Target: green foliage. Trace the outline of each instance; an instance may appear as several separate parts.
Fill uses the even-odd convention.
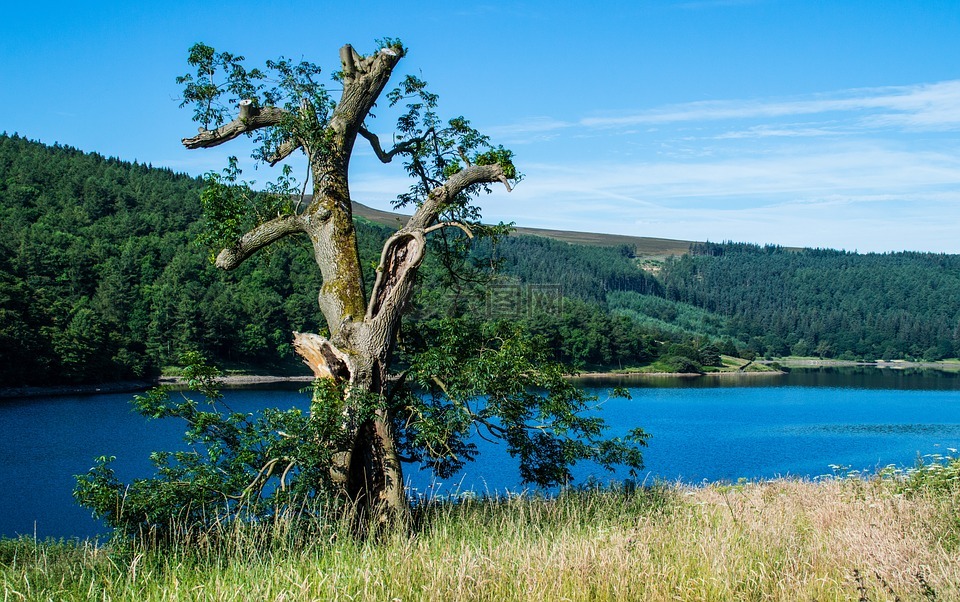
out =
[[[941,493],[955,493],[960,492],[960,456],[955,449],[949,449],[947,455],[935,454],[918,459],[917,465],[905,471],[898,471],[889,467],[886,470],[888,474],[882,476],[901,476],[900,483],[904,492],[913,493],[919,493],[931,491]]]
[[[694,360],[686,356],[680,355],[667,355],[660,358],[655,365],[660,371],[672,373],[687,374],[698,374],[703,373],[703,369],[701,365]]]
[[[945,358],[960,355],[960,256],[922,253],[861,254],[817,249],[790,251],[774,246],[712,243],[693,247],[690,255],[667,260],[660,273],[667,299],[700,308],[723,318],[726,333],[748,342],[751,350],[761,355],[806,355],[874,359]]]
[[[437,112],[438,96],[427,89],[427,82],[409,74],[399,85],[387,94],[391,107],[404,103],[406,111],[398,117],[396,128],[398,141],[410,146],[403,152],[405,169],[414,180],[408,192],[398,196],[394,207],[418,206],[428,198],[430,191],[460,171],[464,165],[500,165],[508,179],[518,182],[522,177],[513,164],[513,153],[501,146],[493,147],[488,137],[473,128],[468,120],[461,116],[454,117],[444,123]],[[467,188],[444,209],[440,220],[461,222],[481,228],[479,211],[470,201],[481,191],[491,191],[488,184],[477,184]]]
[[[400,38],[385,37],[383,38],[379,38],[375,40],[378,51],[382,49],[391,49],[397,52],[402,56],[406,54],[407,49],[404,47]]]
[[[697,350],[697,354],[696,358],[699,363],[704,366],[718,367],[723,365],[720,350],[715,344],[710,343],[701,347]]]
[[[210,249],[212,260],[218,250],[236,245],[243,234],[256,226],[276,217],[293,214],[293,200],[297,184],[288,165],[284,167],[276,183],[268,183],[264,192],[257,192],[252,189],[254,183],[241,180],[236,157],[230,157],[222,175],[212,171],[204,176],[204,187],[200,196],[202,210],[201,231],[197,238],[197,244]]]
[[[471,320],[443,319],[420,324],[418,341],[409,341],[405,350],[409,364],[408,378],[426,392],[419,396],[410,391],[395,401],[401,452],[410,459],[430,466],[441,478],[451,475],[476,455],[476,446],[467,440],[475,428],[484,437],[504,440],[511,456],[518,458],[522,480],[544,487],[570,483],[570,467],[587,459],[609,469],[622,464],[635,471],[642,467],[641,448],[647,436],[638,428],[622,438],[603,439],[605,424],[596,411],[595,400],[565,378],[569,371],[551,360],[542,340],[532,337],[520,326],[503,322],[479,324]]]
[[[629,247],[605,247],[576,245],[536,236],[511,235],[494,241],[482,240],[474,242],[470,254],[479,265],[492,266],[497,273],[517,280],[522,283],[559,286],[565,296],[597,304],[607,303],[611,309],[622,306],[614,302],[622,295],[656,301],[663,295],[663,287],[657,279],[638,268]]]
[[[201,354],[191,353],[183,358],[188,387],[204,395],[202,402],[160,387],[134,399],[137,412],[152,419],[179,418],[188,424],[184,440],[191,450],[151,453],[157,476],[123,484],[116,476],[110,465],[114,458],[100,457],[88,473],[78,476],[74,497],[121,536],[161,541],[190,532],[202,533],[235,521],[261,521],[271,517],[302,512],[305,507],[316,508],[329,490],[330,421],[311,420],[298,410],[265,409],[255,415],[232,412],[224,403],[219,388],[219,371],[204,364]],[[318,384],[318,401],[340,396],[343,392],[324,391]]]
[[[200,196],[201,205],[203,212],[203,230],[197,240],[198,244],[217,250],[235,245],[245,231],[244,218],[247,204],[243,188],[235,183],[238,171],[235,158],[231,158],[230,167],[221,175],[211,172],[205,176],[205,186]]]
[[[193,243],[202,233],[201,209],[207,210],[209,199],[200,202],[202,181],[166,170],[107,158],[61,146],[45,146],[17,136],[0,136],[0,386],[97,382],[149,378],[193,348],[224,365],[276,369],[290,353],[290,331],[320,331],[323,327],[315,298],[321,282],[309,248],[284,244],[254,258],[230,274],[214,268],[205,258],[207,252]],[[290,195],[251,193],[222,175],[219,181],[237,204],[256,203],[257,211],[227,235],[228,221],[219,220],[225,237],[236,236],[240,229],[288,210]],[[380,251],[363,247],[368,262]],[[381,231],[365,229],[375,239]]]
[[[519,179],[519,175],[513,162],[513,152],[502,147],[503,146],[499,146],[490,150],[477,155],[475,161],[477,165],[499,165],[508,179],[515,180]]]
[[[247,72],[242,63],[244,56],[236,56],[226,52],[216,52],[215,49],[202,43],[196,43],[189,50],[187,63],[196,69],[195,74],[188,73],[175,79],[178,84],[184,84],[183,98],[180,107],[194,105],[194,121],[201,123],[206,130],[212,125],[216,127],[223,124],[241,100],[255,97],[264,86],[258,82],[264,78],[264,74],[256,68]],[[226,100],[221,99],[226,94]]]
[[[281,144],[293,137],[305,141],[312,160],[319,160],[329,149],[326,130],[334,103],[324,85],[318,78],[321,73],[321,67],[306,61],[296,62],[281,56],[276,60],[267,60],[264,69],[244,67],[244,57],[225,52],[219,52],[201,42],[189,48],[188,63],[197,70],[177,78],[176,82],[184,86],[181,107],[194,106],[194,119],[208,129],[223,125],[236,111],[240,100],[251,100],[255,109],[270,106],[285,109],[285,118],[274,126],[257,129],[246,134],[254,139],[253,159],[271,164]]]

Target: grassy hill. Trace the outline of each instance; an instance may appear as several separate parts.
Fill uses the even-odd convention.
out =
[[[580,232],[524,227],[516,227],[515,234],[538,236],[573,244],[593,246],[619,247],[625,245],[633,248],[635,257],[662,257],[680,255],[688,252],[692,241],[598,233]],[[392,227],[398,227],[404,223],[409,216],[397,213],[379,210],[354,202],[354,214],[376,223]]]

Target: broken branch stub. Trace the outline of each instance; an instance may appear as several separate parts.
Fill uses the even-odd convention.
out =
[[[304,359],[304,363],[310,367],[316,378],[332,378],[338,383],[350,380],[351,370],[346,356],[323,337],[312,333],[306,333],[294,332],[294,348]]]

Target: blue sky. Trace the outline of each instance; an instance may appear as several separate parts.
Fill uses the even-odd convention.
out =
[[[310,60],[334,71],[340,45],[351,42],[361,52],[373,50],[375,38],[399,36],[410,50],[397,73],[418,73],[440,96],[444,116],[466,115],[478,128],[514,150],[525,179],[510,195],[501,189],[481,200],[487,220],[515,221],[518,225],[698,240],[730,240],[868,251],[917,250],[959,253],[960,243],[960,1],[671,0],[624,2],[247,2],[18,2],[5,8],[0,31],[0,130],[198,175],[224,166],[226,155],[249,152],[242,144],[187,152],[178,141],[196,131],[188,109],[178,109],[176,76],[186,72],[186,49],[197,40],[247,57],[251,66],[281,55]],[[351,178],[355,199],[383,209],[407,184],[398,165],[382,166],[359,144]],[[247,167],[244,176],[261,182],[275,177],[271,169]],[[382,138],[391,132],[386,107],[372,125]]]

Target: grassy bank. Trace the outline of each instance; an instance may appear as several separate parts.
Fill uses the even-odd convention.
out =
[[[414,535],[399,532],[378,543],[356,541],[334,525],[305,538],[286,532],[283,526],[260,532],[231,533],[218,545],[208,540],[185,542],[163,552],[141,548],[126,550],[82,544],[8,540],[0,543],[3,600],[774,600],[960,600],[960,492],[941,471],[937,487],[910,487],[905,479],[880,480],[782,481],[689,488],[672,485],[626,491],[571,492],[556,499],[469,500],[422,509]]]

